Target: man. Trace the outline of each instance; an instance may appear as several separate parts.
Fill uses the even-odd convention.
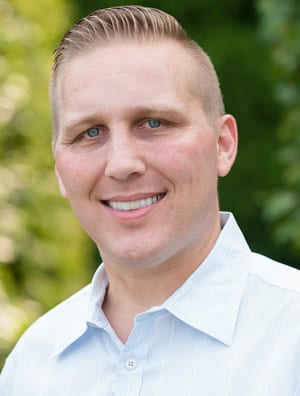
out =
[[[63,197],[67,198],[83,227],[98,246],[103,262],[95,274],[91,284],[38,320],[23,336],[7,360],[0,382],[1,396],[134,395],[251,395],[290,396],[300,395],[300,272],[251,252],[232,215],[219,212],[217,180],[229,172],[235,158],[237,146],[237,130],[234,118],[225,113],[217,78],[209,58],[197,44],[190,40],[174,18],[158,10],[135,6],[127,6],[100,10],[79,21],[64,37],[56,52],[51,88],[51,99],[53,114],[53,148],[57,176]]]

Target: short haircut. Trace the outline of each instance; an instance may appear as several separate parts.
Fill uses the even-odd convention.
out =
[[[176,19],[170,15],[158,9],[139,6],[119,6],[98,10],[81,19],[65,33],[60,43],[54,52],[54,62],[50,88],[50,93],[52,112],[54,141],[56,139],[59,127],[58,122],[59,105],[57,98],[58,75],[60,70],[76,57],[93,48],[106,46],[115,41],[131,41],[139,43],[148,42],[159,42],[166,40],[177,42],[189,51],[195,60],[197,66],[199,83],[199,97],[204,111],[210,119],[214,119],[225,112],[217,75],[209,57],[199,45],[188,37],[185,31]]]

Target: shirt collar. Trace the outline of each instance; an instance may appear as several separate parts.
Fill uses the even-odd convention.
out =
[[[61,353],[82,336],[86,333],[89,325],[104,328],[107,323],[107,321],[99,307],[101,307],[105,294],[106,288],[108,284],[108,280],[103,265],[100,265],[94,275],[91,284],[84,288],[69,299],[62,303],[61,308],[65,305],[65,309],[60,310],[61,316],[57,322],[60,327],[57,331],[58,336],[52,356],[55,357]],[[67,306],[68,304],[72,305],[70,310]]]
[[[52,332],[55,344],[51,357],[54,358],[65,350],[69,346],[84,334],[87,330],[86,321],[90,291],[90,284],[59,305],[47,314],[53,317],[51,318]]]
[[[244,255],[251,252],[232,214],[223,212],[221,216],[222,230],[215,245],[205,260],[180,288],[161,306],[154,309],[165,309],[184,322],[193,327],[211,336],[228,345],[232,343],[234,331],[243,292],[249,271],[249,265]],[[59,336],[52,357],[56,356],[61,353],[87,331],[89,325],[104,328],[109,325],[100,307],[103,301],[108,283],[104,265],[100,265],[93,277],[91,284],[62,304],[73,303],[73,310],[65,310],[64,314],[71,317],[64,317],[62,321],[64,325],[59,331]],[[78,304],[73,300],[78,298]]]
[[[181,320],[191,326],[203,332],[228,345],[232,344],[236,322],[244,289],[250,269],[250,265],[247,256],[249,256],[250,250],[232,214],[228,213],[221,213],[221,218],[222,230],[215,245],[207,257],[192,275],[188,279],[163,305],[168,311]]]

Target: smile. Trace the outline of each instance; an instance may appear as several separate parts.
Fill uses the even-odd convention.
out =
[[[125,211],[130,211],[139,209],[144,208],[158,202],[159,201],[166,195],[161,193],[147,198],[137,200],[127,201],[106,201],[106,204],[110,207],[116,210]]]

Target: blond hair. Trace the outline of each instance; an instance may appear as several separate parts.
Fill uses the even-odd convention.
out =
[[[69,30],[65,34],[54,52],[54,62],[50,88],[50,95],[52,111],[54,139],[56,138],[58,127],[58,115],[59,107],[57,96],[58,75],[61,68],[86,51],[97,46],[106,46],[114,41],[129,40],[141,43],[146,41],[157,42],[164,40],[171,40],[180,44],[190,52],[196,60],[198,68],[198,78],[200,82],[199,95],[203,109],[210,118],[216,118],[224,113],[224,106],[217,76],[213,65],[209,57],[199,45],[188,37],[185,31],[176,19],[170,15],[158,9],[139,6],[118,6],[104,9],[100,9],[81,19]]]

